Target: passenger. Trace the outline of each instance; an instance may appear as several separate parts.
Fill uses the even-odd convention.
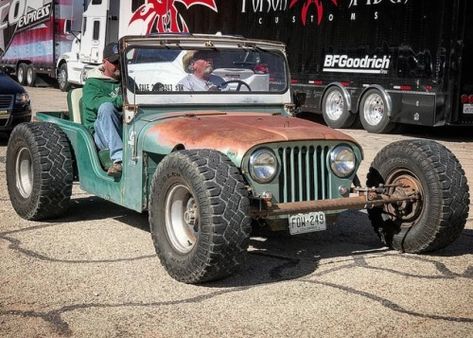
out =
[[[184,70],[189,73],[177,83],[181,90],[186,91],[217,91],[228,90],[224,79],[218,76],[211,74],[213,71],[213,67],[212,62],[203,58],[198,56],[195,51],[189,51],[183,58],[183,62]]]
[[[106,173],[110,176],[120,176],[122,171],[123,142],[122,141],[122,111],[123,100],[120,89],[120,71],[118,45],[117,43],[111,43],[105,46],[103,53],[103,61],[102,65],[88,73],[88,77],[83,88],[83,96],[82,100],[84,116],[84,126],[92,133],[95,142],[99,150],[110,149],[110,157],[113,163]]]

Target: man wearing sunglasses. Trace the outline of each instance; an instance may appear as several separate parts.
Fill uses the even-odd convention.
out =
[[[123,100],[120,89],[120,68],[118,47],[118,43],[111,43],[105,46],[103,53],[103,62],[101,66],[88,72],[87,79],[83,88],[83,96],[82,101],[84,116],[83,124],[92,134],[97,146],[100,150],[109,149],[110,153],[110,157],[113,163],[106,173],[110,176],[120,176],[122,171],[122,156],[123,152],[122,131],[122,110]]]

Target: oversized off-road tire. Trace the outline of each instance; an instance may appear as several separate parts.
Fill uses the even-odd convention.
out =
[[[443,248],[457,239],[464,228],[469,210],[469,190],[464,171],[455,156],[445,147],[433,141],[417,140],[408,140],[393,143],[387,146],[378,153],[371,165],[367,179],[367,186],[372,187],[381,184],[398,185],[398,189],[393,187],[389,188],[391,193],[396,189],[403,194],[412,195],[416,190],[420,198],[416,202],[410,203],[390,204],[368,210],[369,217],[375,230],[386,245],[403,252],[416,253],[428,252]]]
[[[251,229],[249,213],[249,202],[248,193],[240,172],[226,156],[218,152],[209,150],[185,150],[170,154],[159,164],[152,181],[149,209],[149,219],[153,241],[160,260],[170,275],[176,280],[187,283],[199,283],[223,278],[233,273],[245,260]]]
[[[330,127],[335,128],[347,128],[351,127],[354,123],[356,119],[356,115],[352,114],[349,110],[348,103],[341,89],[337,86],[333,86],[328,89],[324,95],[322,102],[322,112],[325,123]]]
[[[23,218],[30,220],[40,220],[53,218],[62,214],[68,207],[72,190],[73,170],[70,145],[66,136],[58,126],[48,123],[25,123],[18,125],[13,131],[8,142],[6,167],[7,171],[7,184],[11,202],[16,212]]]
[[[389,133],[396,127],[396,123],[391,122],[388,102],[379,89],[369,89],[363,96],[359,108],[359,115],[361,123],[364,129],[371,133]]]

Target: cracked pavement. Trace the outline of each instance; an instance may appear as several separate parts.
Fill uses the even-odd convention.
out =
[[[458,240],[448,247],[429,255],[401,254],[383,247],[372,230],[365,212],[347,211],[327,231],[291,237],[284,234],[261,234],[251,239],[248,260],[242,272],[224,280],[197,286],[178,283],[167,275],[155,254],[148,228],[147,215],[131,211],[85,193],[75,183],[71,208],[66,216],[50,222],[28,222],[18,217],[11,207],[5,183],[6,140],[0,142],[0,337],[56,336],[159,337],[259,337],[364,336],[473,337],[473,219],[471,212],[466,228]],[[361,130],[347,130],[365,149],[365,160],[359,172],[363,183],[370,162],[383,146],[394,140],[424,136],[428,133],[452,150],[461,161],[471,186],[473,179],[473,137],[466,132],[449,135],[429,129],[422,129],[402,135],[371,135]],[[65,94],[53,89],[29,88],[35,111],[65,109]]]

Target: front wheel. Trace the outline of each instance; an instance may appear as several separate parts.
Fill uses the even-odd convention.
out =
[[[172,278],[185,283],[199,283],[223,278],[233,273],[244,261],[251,231],[249,213],[249,197],[240,172],[226,156],[216,151],[204,150],[193,150],[189,151],[178,151],[167,156],[159,165],[152,179],[149,213],[151,232],[155,248],[161,262]]]
[[[395,142],[387,146],[378,153],[371,165],[367,179],[367,187],[376,187],[380,184],[389,185],[390,193],[417,197],[416,201],[389,204],[379,207],[368,209],[369,217],[375,230],[386,245],[400,251],[412,253],[419,253],[437,250],[445,247],[457,239],[464,228],[469,210],[469,191],[466,177],[460,164],[454,155],[445,147],[433,141],[413,140]]]
[[[66,92],[70,90],[71,89],[71,85],[68,79],[67,65],[66,63],[62,63],[59,68],[58,71],[57,79],[59,88],[61,91]]]

